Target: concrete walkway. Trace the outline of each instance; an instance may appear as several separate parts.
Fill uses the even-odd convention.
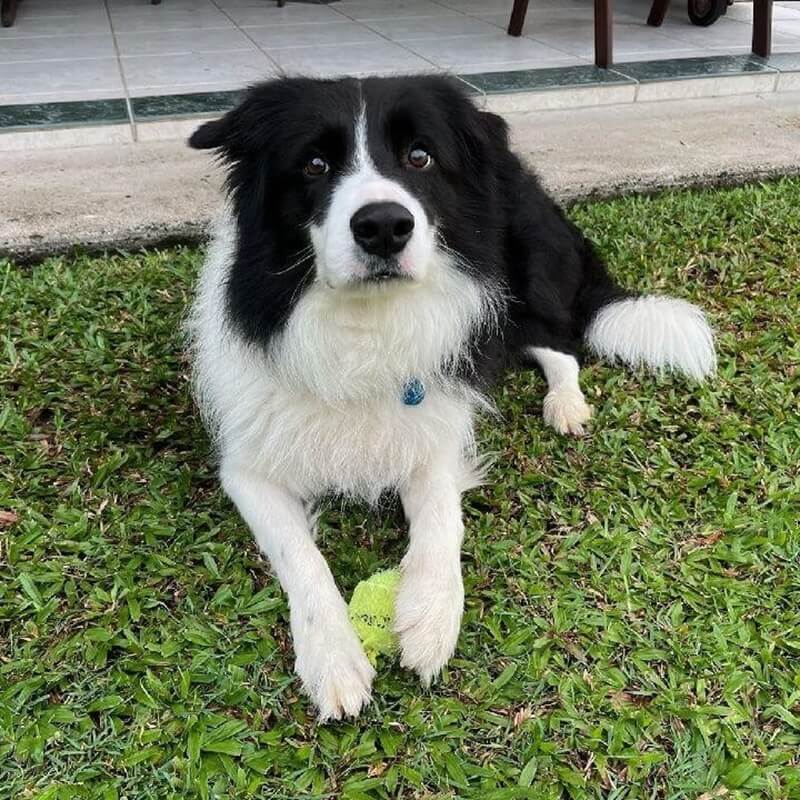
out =
[[[729,184],[800,173],[800,91],[766,94],[509,114],[516,149],[539,173],[546,184],[562,202],[636,192],[648,192],[667,187]],[[129,248],[201,241],[206,224],[219,202],[222,173],[208,153],[191,151],[179,140],[0,153],[0,255],[26,262],[79,247],[93,251],[114,247]]]

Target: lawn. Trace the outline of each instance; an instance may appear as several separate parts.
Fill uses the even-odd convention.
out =
[[[196,798],[625,798],[800,798],[800,179],[775,184],[585,204],[569,212],[592,235],[617,276],[628,285],[677,294],[705,306],[719,334],[720,374],[707,386],[631,374],[597,362],[586,366],[582,382],[597,411],[592,434],[583,440],[562,439],[541,424],[542,380],[532,372],[511,377],[494,393],[503,418],[483,423],[480,440],[497,458],[488,485],[466,495],[464,559],[466,611],[456,656],[440,681],[427,691],[397,664],[381,663],[372,705],[358,721],[319,726],[293,675],[286,602],[233,508],[217,487],[203,431],[189,397],[179,326],[202,253],[191,249],[53,259],[31,269],[0,261],[0,796],[17,800]],[[333,502],[321,518],[321,545],[347,597],[358,580],[399,561],[406,539],[401,514],[392,505],[379,514]]]

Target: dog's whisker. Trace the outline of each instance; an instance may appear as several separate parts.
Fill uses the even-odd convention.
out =
[[[306,261],[313,256],[313,246],[310,245],[294,255],[295,261],[287,267],[281,270],[272,272],[269,274],[276,276],[286,274],[300,266]]]
[[[312,263],[308,270],[302,275],[293,291],[289,301],[292,305],[297,297],[298,293],[305,288],[307,279],[314,270],[314,264]]]

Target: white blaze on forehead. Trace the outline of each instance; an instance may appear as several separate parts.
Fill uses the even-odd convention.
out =
[[[368,142],[366,104],[362,102],[359,114],[355,121],[354,142],[353,172],[357,172],[363,169],[368,168],[375,169],[374,165],[369,154]]]
[[[400,267],[409,277],[419,280],[424,278],[434,250],[434,231],[419,200],[398,182],[381,175],[369,152],[366,106],[363,102],[353,121],[353,152],[348,169],[334,188],[328,210],[321,225],[311,225],[310,233],[316,256],[317,278],[333,288],[346,285],[366,277],[364,254],[353,238],[350,223],[352,216],[365,205],[381,202],[396,202],[410,211],[414,218],[414,231],[410,240],[397,259]]]

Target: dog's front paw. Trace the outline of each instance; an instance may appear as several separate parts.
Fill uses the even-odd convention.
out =
[[[438,573],[431,575],[415,569],[404,569],[395,607],[395,629],[399,636],[401,648],[401,666],[415,670],[426,686],[438,674],[454,652],[458,638],[463,610],[464,596],[462,579],[457,571],[446,577]]]
[[[547,393],[544,400],[543,409],[543,415],[545,423],[561,434],[569,434],[575,436],[582,436],[585,431],[584,426],[592,417],[592,408],[586,403],[582,392],[566,389],[556,389]]]
[[[295,632],[296,671],[301,680],[305,691],[317,708],[320,722],[347,716],[355,717],[371,700],[371,687],[375,672],[366,656],[355,632],[346,616],[341,620],[320,620],[316,626],[307,621],[300,632]]]

